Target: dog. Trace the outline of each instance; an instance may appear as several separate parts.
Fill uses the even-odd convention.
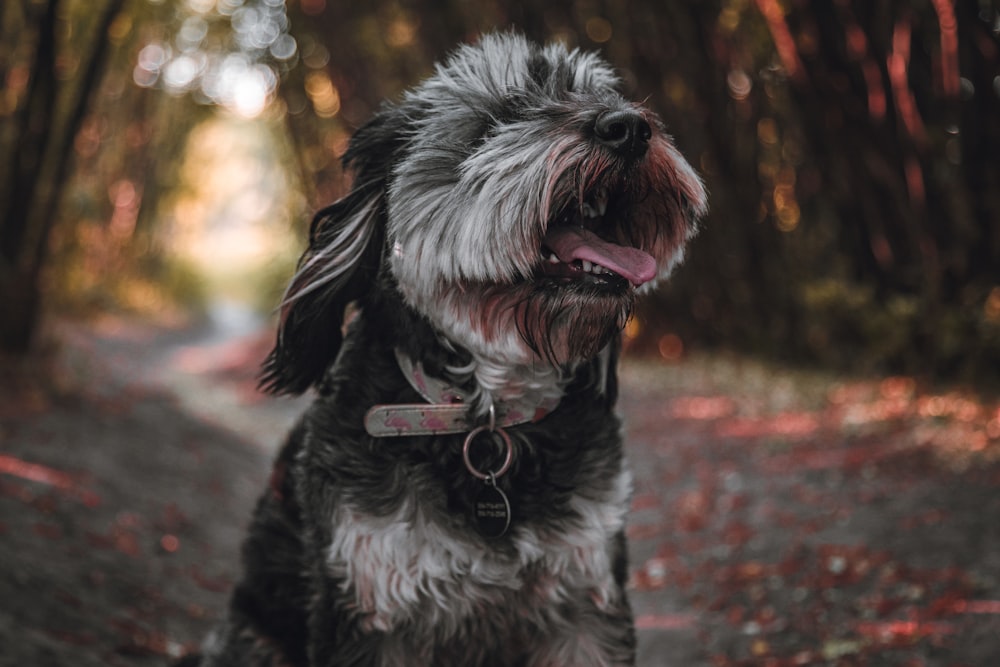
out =
[[[314,216],[307,247],[281,304],[276,344],[263,366],[262,385],[272,393],[317,394],[277,457],[269,487],[258,503],[243,550],[244,573],[231,598],[227,619],[185,664],[224,666],[602,666],[635,664],[636,636],[626,590],[627,562],[624,526],[632,487],[615,406],[621,334],[638,296],[666,279],[680,261],[706,207],[706,189],[651,111],[622,97],[620,79],[600,56],[558,45],[539,46],[514,33],[492,33],[453,52],[428,79],[379,111],[353,135],[342,161],[355,175],[350,193]]]

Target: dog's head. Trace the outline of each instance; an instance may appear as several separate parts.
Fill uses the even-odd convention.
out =
[[[622,329],[637,295],[671,274],[707,203],[700,179],[675,148],[657,117],[644,107],[624,100],[614,71],[596,55],[555,46],[536,47],[518,35],[486,35],[477,45],[461,47],[397,105],[386,106],[354,135],[343,161],[356,172],[352,192],[314,218],[309,245],[283,303],[278,343],[267,364],[264,381],[275,391],[301,392],[320,379],[339,348],[344,306],[373,290],[380,273],[399,289],[405,302],[428,319],[444,338],[475,356],[503,365],[530,364],[565,365],[594,356]]]

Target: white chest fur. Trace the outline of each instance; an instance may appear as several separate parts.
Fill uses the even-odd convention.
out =
[[[401,623],[421,624],[443,637],[452,636],[472,614],[515,600],[529,601],[535,604],[515,605],[514,614],[523,606],[525,614],[538,607],[585,594],[603,608],[617,595],[612,570],[612,540],[623,526],[632,486],[632,475],[624,465],[609,488],[602,496],[574,495],[568,516],[556,526],[541,528],[530,523],[512,528],[513,553],[498,551],[468,528],[430,520],[422,500],[411,496],[392,516],[370,516],[342,503],[335,514],[333,536],[326,558],[330,574],[342,581],[342,593],[351,596],[363,628],[390,631]]]

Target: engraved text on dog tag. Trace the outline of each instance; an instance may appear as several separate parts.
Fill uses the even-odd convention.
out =
[[[476,498],[475,503],[475,517],[480,533],[487,538],[499,538],[507,532],[511,519],[511,511],[508,499],[501,489],[496,486],[491,477]]]

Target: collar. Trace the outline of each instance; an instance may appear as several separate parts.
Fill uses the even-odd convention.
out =
[[[366,415],[364,424],[367,432],[374,437],[390,437],[465,433],[473,430],[476,426],[469,393],[440,379],[426,374],[419,362],[414,361],[397,349],[395,354],[400,370],[409,383],[424,399],[427,403],[403,404],[382,404],[372,407]],[[523,398],[496,404],[495,426],[507,427],[530,422],[538,422],[554,410],[560,402],[558,398],[543,399],[538,402]]]

